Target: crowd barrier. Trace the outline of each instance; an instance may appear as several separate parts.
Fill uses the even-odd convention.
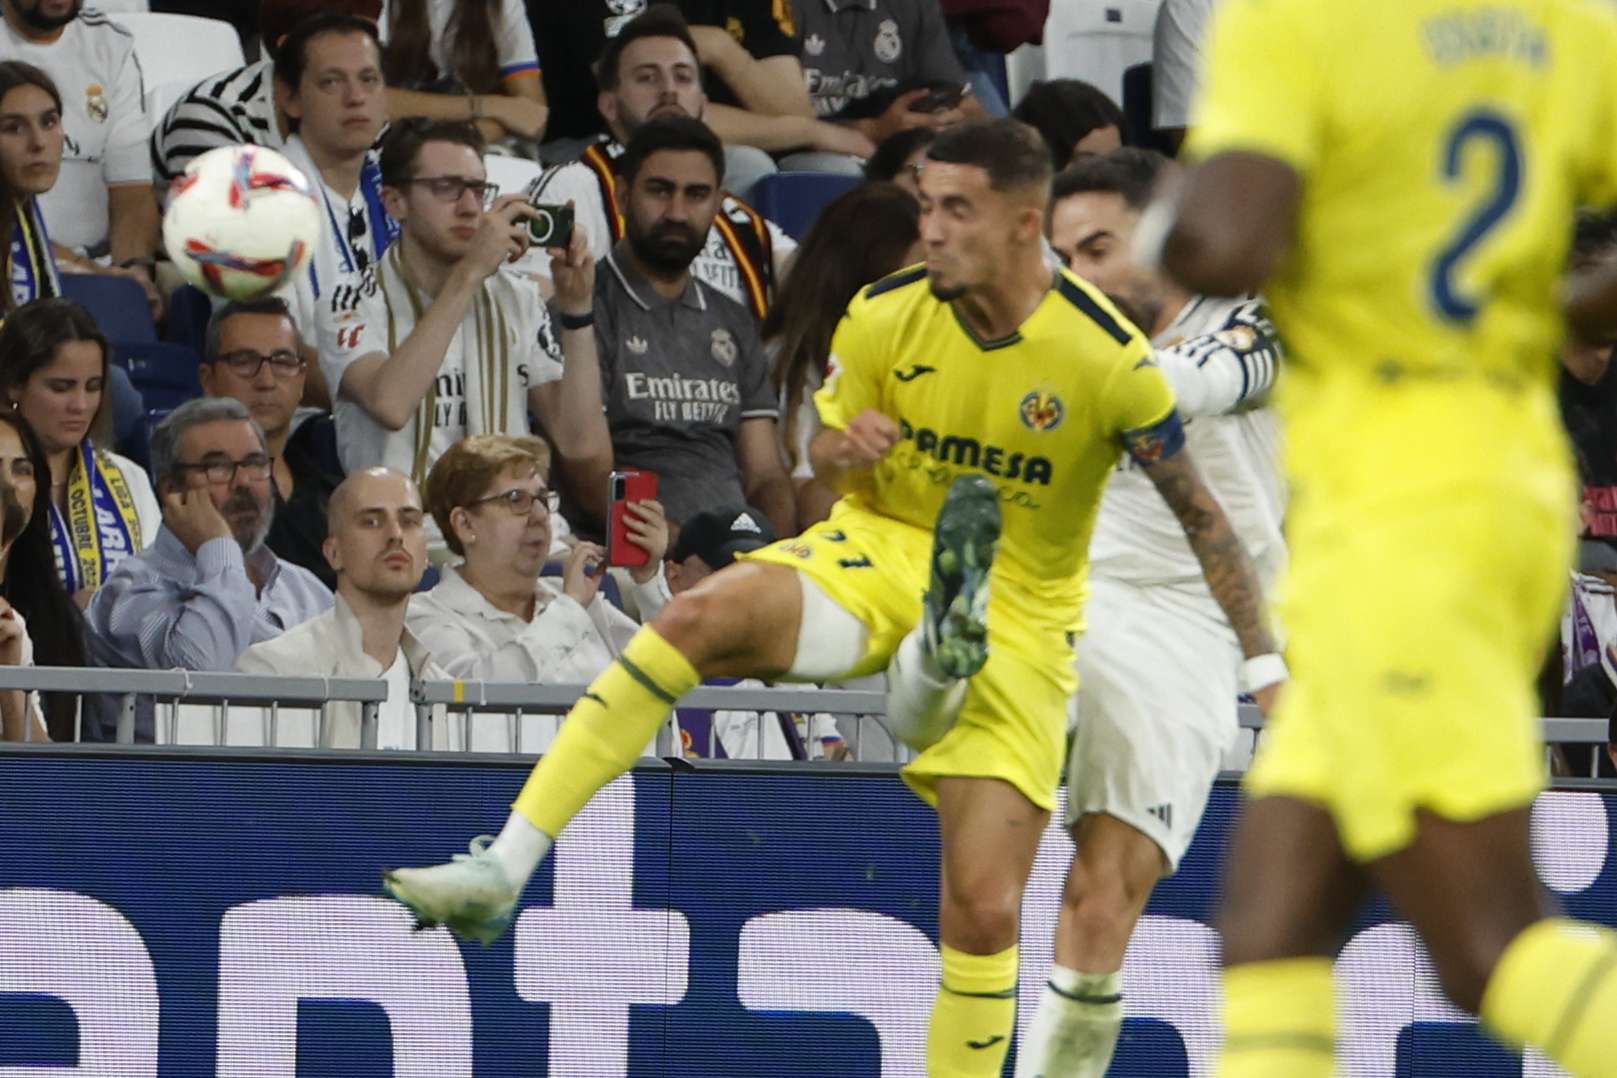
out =
[[[681,1078],[919,1078],[938,967],[935,818],[885,766],[647,761],[592,800],[530,884],[512,931],[488,948],[457,942],[442,929],[416,933],[409,914],[377,893],[383,867],[436,862],[502,821],[527,772],[528,760],[484,755],[14,744],[0,748],[0,1073],[166,1078],[677,1076]],[[1216,938],[1209,925],[1219,863],[1239,804],[1234,785],[1220,783],[1181,871],[1158,888],[1126,958],[1127,1020],[1113,1076],[1207,1076],[1217,1047]],[[1557,1072],[1540,1058],[1519,1059],[1482,1040],[1468,1020],[1443,1003],[1430,967],[1408,928],[1377,904],[1362,915],[1337,967],[1345,986],[1343,1044],[1353,1078],[1440,1076],[1547,1078]],[[1617,793],[1585,788],[1546,793],[1534,812],[1539,871],[1573,915],[1617,924],[1617,879],[1609,849]],[[1050,936],[1071,842],[1053,826],[1044,837],[1025,906],[1020,1022],[1024,1028],[1051,959]]]

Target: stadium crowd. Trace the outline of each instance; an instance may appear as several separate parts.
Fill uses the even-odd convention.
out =
[[[1039,130],[1057,167],[1049,252],[1087,275],[1120,239],[1069,236],[1063,203],[1159,163],[1182,139],[1209,0],[1163,0],[1151,43],[1098,33],[1074,52],[1100,85],[1057,77],[1012,92],[1005,55],[1044,30],[1049,0],[986,4],[965,0],[573,0],[298,0],[150,6],[231,20],[252,62],[152,96],[167,73],[141,69],[132,32],[82,0],[0,0],[0,227],[9,232],[0,385],[12,406],[0,429],[5,526],[0,574],[0,662],[223,671],[325,668],[403,683],[430,670],[491,679],[588,682],[670,595],[745,551],[824,519],[836,496],[807,459],[834,326],[859,288],[923,257],[914,173],[935,133],[974,116],[1011,114]],[[320,202],[323,233],[308,266],[275,294],[247,301],[202,300],[167,266],[158,236],[169,183],[206,150],[245,142],[279,150],[308,175]],[[1565,396],[1588,476],[1583,602],[1600,607],[1598,647],[1570,648],[1568,702],[1605,716],[1617,698],[1617,559],[1611,556],[1612,411],[1605,356],[1568,356]],[[83,275],[132,282],[168,347],[155,400],[148,375],[131,381],[126,319],[71,300]],[[59,697],[0,704],[0,737],[110,738],[108,709]],[[660,495],[629,506],[631,536],[651,557],[642,568],[603,571],[609,476],[618,467],[656,472]],[[806,233],[763,212],[768,176],[819,173]],[[764,728],[771,753],[842,754],[842,737],[824,716]],[[532,201],[573,207],[571,243],[530,249],[524,236]],[[1610,227],[1590,226],[1579,251],[1590,258],[1612,248]],[[534,717],[523,744],[542,748],[556,722]],[[1155,95],[1119,73],[1147,59]],[[349,541],[355,529],[388,537],[373,551]],[[402,712],[389,745],[413,742]],[[167,386],[195,380],[183,404]],[[1128,291],[1107,289],[1139,320]]]

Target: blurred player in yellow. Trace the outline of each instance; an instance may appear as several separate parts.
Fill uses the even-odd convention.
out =
[[[1164,266],[1189,289],[1231,296],[1264,287],[1293,361],[1280,395],[1293,493],[1288,526],[1292,565],[1283,608],[1292,678],[1246,782],[1249,802],[1231,853],[1223,914],[1226,1026],[1222,1078],[1303,1078],[1333,1074],[1334,1014],[1331,955],[1369,886],[1383,888],[1424,938],[1449,996],[1505,1043],[1539,1047],[1575,1076],[1617,1075],[1617,936],[1560,918],[1535,877],[1529,841],[1529,811],[1544,777],[1533,681],[1563,602],[1575,525],[1573,476],[1554,396],[1555,361],[1567,313],[1583,331],[1617,332],[1617,289],[1584,282],[1565,311],[1561,288],[1576,205],[1617,203],[1617,14],[1607,0],[1226,0],[1217,13],[1188,152],[1199,163],[1183,190],[1161,202],[1154,230]]]
[[[724,675],[819,682],[889,669],[890,715],[906,740],[925,750],[903,773],[913,788],[938,809],[941,834],[941,981],[928,1040],[929,1075],[998,1077],[1013,1033],[1020,899],[1054,800],[1064,748],[1066,704],[1073,690],[1071,635],[1081,627],[1087,548],[1102,488],[1126,448],[1176,510],[1248,655],[1272,652],[1252,566],[1189,459],[1170,388],[1145,341],[1097,292],[1043,261],[1041,235],[1050,181],[1049,157],[1035,131],[1014,121],[984,121],[955,128],[933,143],[920,178],[927,262],[867,287],[852,303],[833,340],[833,372],[816,398],[824,426],[810,447],[817,473],[846,491],[827,521],[717,573],[667,606],[574,707],[555,743],[531,776],[498,840],[449,865],[389,872],[387,889],[425,920],[487,939],[503,930],[528,878],[563,827],[600,787],[630,767],[678,698],[705,677]]]

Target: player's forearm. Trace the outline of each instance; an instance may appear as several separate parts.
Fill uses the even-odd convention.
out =
[[[1207,295],[1236,296],[1259,291],[1293,244],[1296,208],[1301,194],[1301,178],[1280,163],[1254,154],[1226,153],[1215,157],[1195,169],[1178,198],[1168,192],[1168,206],[1147,213],[1169,212],[1173,217],[1160,251],[1161,265],[1173,278],[1191,291]]]
[[[809,455],[815,478],[828,485],[842,495],[852,493],[867,482],[870,470],[869,465],[849,463],[849,438],[843,431],[835,429],[822,429],[814,438],[810,445]]]

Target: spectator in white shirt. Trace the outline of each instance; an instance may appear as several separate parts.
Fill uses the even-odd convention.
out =
[[[332,318],[321,334],[320,358],[334,398],[340,455],[347,472],[383,464],[424,483],[429,468],[450,446],[471,434],[527,433],[529,410],[537,416],[577,489],[603,496],[612,458],[593,328],[594,266],[581,231],[575,231],[571,249],[551,248],[556,329],[536,283],[501,268],[526,251],[532,209],[520,195],[492,201],[477,132],[465,124],[405,120],[394,125],[383,145],[382,160],[385,205],[401,226],[401,237],[367,272],[362,286],[336,289],[331,301]]]
[[[1157,13],[1154,31],[1152,70],[1153,127],[1175,152],[1184,138],[1199,82],[1202,51],[1216,0],[1164,0]]]
[[[612,662],[640,626],[602,597],[605,551],[593,543],[578,542],[567,558],[560,578],[540,576],[551,548],[554,496],[547,487],[548,448],[537,438],[491,435],[469,438],[448,450],[435,464],[426,485],[427,505],[460,563],[444,567],[438,585],[411,603],[410,625],[452,676],[466,679],[587,684]],[[646,565],[630,570],[630,598],[647,620],[672,598],[662,572],[669,531],[659,502],[630,502],[627,527],[632,540],[651,555]],[[520,743],[523,751],[541,751],[553,737],[561,716],[527,716]],[[474,735],[474,747],[504,748],[504,744],[482,745]]]
[[[58,183],[41,197],[44,213],[65,268],[93,269],[87,260],[103,258],[128,271],[147,288],[149,300],[160,306],[151,276],[158,241],[159,217],[146,141],[150,126],[144,104],[144,87],[131,33],[94,9],[83,10],[82,0],[9,0],[0,7],[0,59],[18,59],[34,64],[50,74],[63,98],[67,151]]]
[[[446,675],[405,623],[409,602],[427,567],[425,515],[417,488],[406,476],[377,467],[348,477],[333,495],[329,509],[331,533],[324,548],[339,581],[333,609],[274,639],[250,647],[237,663],[239,672],[276,676],[371,678],[386,680],[389,695],[379,711],[377,747],[387,749],[416,748],[416,726],[409,688],[413,679],[443,679]],[[352,748],[361,746],[360,705],[328,704],[323,740],[326,746]],[[434,747],[443,747],[449,737],[446,723],[435,726]]]

